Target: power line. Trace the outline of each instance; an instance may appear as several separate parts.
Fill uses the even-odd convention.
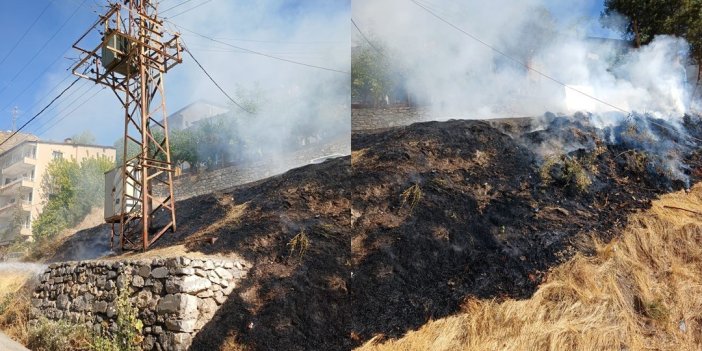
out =
[[[168,20],[165,20],[178,28],[186,31],[203,38],[237,49],[254,54],[290,63],[304,66],[312,68],[320,69],[344,74],[350,74],[350,72],[314,65],[292,60],[287,59],[252,50],[231,44],[208,36],[198,33],[174,23]]]
[[[28,91],[28,89],[36,83],[47,71],[53,67],[53,65],[48,65],[45,69],[34,78],[29,84],[25,86],[23,90],[21,91],[10,100],[7,105],[6,105],[1,109],[0,110],[4,110],[9,106],[13,104],[18,98]],[[66,80],[70,75],[69,73],[59,84]],[[72,49],[68,49],[64,54],[69,51]],[[54,60],[54,64],[58,59],[58,58]],[[56,85],[55,87],[50,90],[56,89]]]
[[[76,84],[81,78],[76,78],[73,82],[60,93],[55,97],[43,108],[31,118],[15,131],[7,138],[4,141],[0,142],[0,146],[4,145],[8,141],[15,135],[25,128],[29,124],[48,108],[57,100],[68,90]]]
[[[52,0],[47,3],[47,4],[37,17],[35,19],[25,31],[22,35],[15,43],[8,53],[6,54],[2,60],[0,60],[0,65],[2,65],[5,61],[14,51],[38,21],[50,6],[53,2],[53,0]]]
[[[160,12],[161,16],[163,14],[166,12],[178,7],[191,1],[193,0],[186,0],[178,4],[168,8]]]
[[[78,109],[84,105],[97,95],[99,93],[105,89],[107,87],[102,87],[102,88],[98,90],[93,94],[73,109],[62,117],[56,121],[50,126],[45,129],[41,132],[37,132],[37,136],[41,136],[45,133],[52,129],[55,126],[66,118],[70,116]]]
[[[630,115],[630,111],[623,109],[573,87],[569,86],[562,82],[542,72],[507,54],[493,46],[443,18],[437,14],[415,0],[409,0],[414,3],[414,4],[441,21],[464,34],[465,35],[487,47],[499,54],[520,65],[540,75],[545,78],[554,82],[564,87],[603,104]]]
[[[63,23],[58,30],[56,30],[53,34],[32,57],[15,75],[8,83],[7,85],[0,90],[0,94],[6,90],[10,85],[34,60],[47,46],[58,34],[75,15],[82,6],[87,0],[83,0],[81,3],[73,12]]]
[[[253,114],[253,112],[247,109],[237,102],[220,86],[206,70],[200,63],[193,55],[186,45],[184,45],[184,50],[193,60],[207,76],[224,95],[233,103],[241,109],[249,114]]]
[[[60,104],[55,105],[45,111],[45,115],[59,108],[59,106],[63,107],[60,111],[56,112],[55,116],[51,117],[47,120],[42,122],[37,125],[34,125],[34,130],[35,132],[48,124],[54,120],[56,116],[62,113],[69,108],[90,91],[90,86],[88,89],[82,92],[80,95],[65,106],[61,106]],[[71,92],[64,96],[63,100],[67,100],[75,94],[81,91],[86,86],[89,81],[85,80],[83,84],[72,90]]]
[[[167,17],[170,18],[174,18],[178,16],[191,11],[208,3],[212,1],[213,0],[208,0],[191,8],[183,11],[174,15]]]
[[[380,54],[387,59],[387,56],[372,43],[361,30],[356,23],[352,17],[351,20],[351,21],[354,26],[358,32],[367,43]]]
[[[56,116],[62,113],[69,108],[90,91],[90,87],[84,91],[82,91],[85,86],[90,82],[85,80],[83,84],[74,89],[62,99],[68,101],[75,93],[81,92],[78,96],[65,106],[62,106],[59,104],[55,105],[51,108],[46,110],[45,113],[47,114],[57,109],[61,106],[61,110],[55,113],[56,114],[37,126],[36,124],[34,127],[35,132],[48,124],[54,120]]]

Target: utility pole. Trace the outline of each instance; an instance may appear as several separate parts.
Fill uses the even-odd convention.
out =
[[[17,130],[16,127],[17,119],[19,115],[19,111],[17,106],[15,106],[12,111],[12,132],[14,132]]]
[[[114,224],[119,223],[120,244],[123,250],[146,250],[168,230],[176,231],[176,220],[173,181],[174,166],[171,161],[166,110],[164,75],[174,66],[182,62],[182,50],[178,34],[169,34],[158,14],[158,0],[123,0],[109,6],[107,11],[73,46],[81,54],[81,59],[73,68],[73,74],[109,87],[116,95],[124,110],[124,134],[123,163],[120,171],[121,177],[120,211],[118,216],[107,220],[115,234]],[[167,195],[159,196],[153,192],[155,184],[161,184]],[[128,155],[129,143],[138,147],[137,155]],[[157,138],[153,131],[163,132],[163,139]],[[93,42],[92,46],[87,46],[82,42]]]

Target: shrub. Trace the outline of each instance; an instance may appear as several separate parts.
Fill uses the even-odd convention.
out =
[[[143,340],[142,331],[143,323],[138,318],[138,311],[129,300],[129,288],[123,288],[115,301],[116,313],[116,330],[111,334],[104,328],[102,334],[97,334],[83,325],[71,323],[63,320],[59,321],[51,321],[42,317],[29,329],[27,345],[30,349],[40,351],[60,350],[67,351],[89,350],[94,351],[139,351]]]
[[[141,350],[141,345],[143,341],[142,329],[143,325],[142,321],[138,319],[138,309],[129,301],[129,288],[125,287],[120,292],[115,302],[116,316],[116,327],[114,332],[110,334],[103,328],[102,335],[96,337],[90,348],[94,351],[136,351]]]
[[[92,337],[90,332],[85,326],[77,325],[64,321],[51,321],[42,317],[34,325],[29,328],[27,347],[35,351],[46,351],[63,350],[67,351],[80,350],[89,350],[91,347],[91,341]]]
[[[303,229],[288,242],[287,246],[291,247],[290,248],[290,256],[293,256],[297,250],[297,255],[301,260],[304,255],[309,247],[310,243],[308,236]]]
[[[423,197],[423,193],[421,189],[417,183],[414,184],[401,193],[402,201],[401,207],[404,207],[405,204],[408,204],[410,208],[410,213]]]
[[[586,192],[592,183],[592,181],[587,171],[577,159],[566,155],[553,155],[545,159],[539,171],[542,182],[546,184],[551,184],[560,185],[564,187],[570,187],[581,192]]]
[[[86,216],[93,207],[101,205],[104,201],[104,172],[112,168],[113,163],[106,158],[88,158],[79,164],[74,160],[57,159],[52,161],[49,165],[41,183],[43,192],[48,195],[48,200],[41,213],[34,222],[32,228],[32,234],[36,242],[41,242],[46,239],[50,239],[64,229],[76,224]]]

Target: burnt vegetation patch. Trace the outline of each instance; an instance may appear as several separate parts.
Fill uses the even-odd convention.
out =
[[[464,120],[420,123],[405,127],[386,130],[357,132],[352,136],[352,147],[357,157],[353,159],[352,239],[353,273],[350,284],[353,306],[351,334],[357,345],[379,334],[397,337],[434,319],[457,312],[467,296],[480,298],[529,297],[544,278],[549,268],[571,257],[576,252],[591,253],[593,237],[606,242],[617,235],[631,213],[650,206],[650,201],[659,194],[688,187],[699,178],[701,165],[697,142],[702,125],[698,116],[686,116],[680,125],[637,114],[610,124],[592,115],[579,114],[571,117],[549,115],[539,119],[509,119],[489,122]],[[407,204],[409,191],[422,194],[409,211]]]

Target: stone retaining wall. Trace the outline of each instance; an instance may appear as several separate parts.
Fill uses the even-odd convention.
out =
[[[414,123],[422,121],[430,120],[428,109],[419,107],[401,106],[390,106],[383,108],[372,108],[368,107],[352,108],[351,112],[352,130],[365,130],[385,128],[408,125]]]
[[[75,323],[83,323],[97,332],[105,329],[115,331],[116,308],[115,303],[121,289],[129,289],[131,303],[139,309],[139,319],[143,322],[144,350],[186,350],[190,345],[195,334],[212,318],[219,307],[224,303],[239,281],[247,272],[246,263],[239,262],[204,260],[179,257],[175,258],[117,262],[99,261],[71,262],[51,264],[41,277],[40,283],[33,294],[32,307],[33,324],[41,315],[51,320],[65,320]]]

